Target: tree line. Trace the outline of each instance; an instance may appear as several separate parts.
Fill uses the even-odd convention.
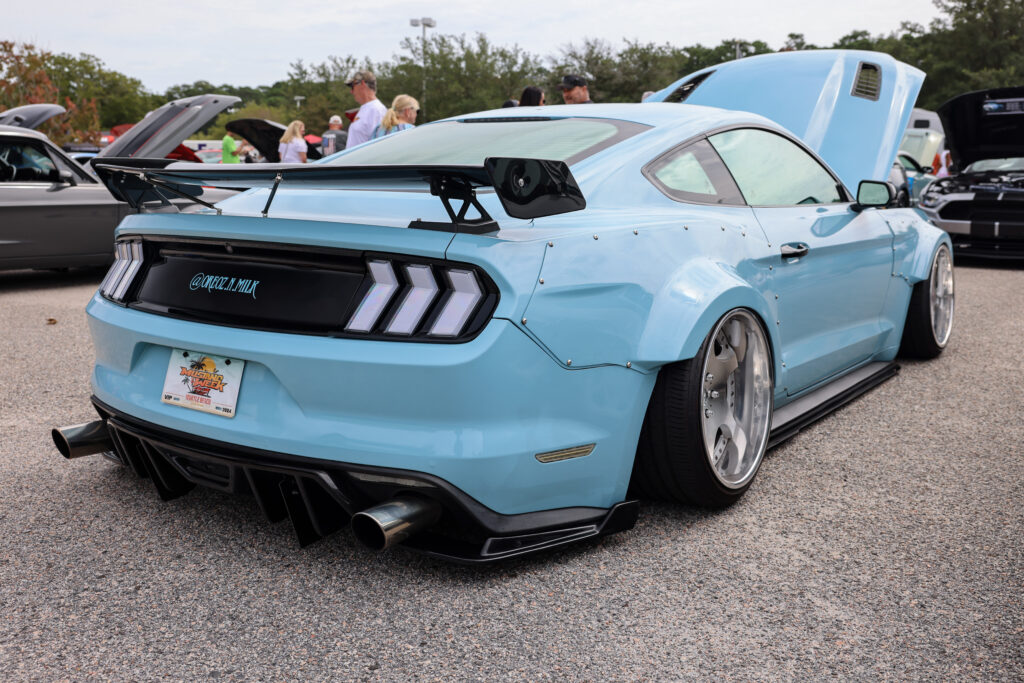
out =
[[[57,102],[69,108],[69,116],[43,130],[59,141],[96,139],[99,130],[141,119],[147,112],[171,99],[212,92],[241,97],[241,107],[221,115],[203,131],[204,137],[222,137],[227,120],[252,116],[285,122],[300,118],[315,132],[333,115],[358,106],[343,83],[357,68],[370,68],[378,77],[380,99],[387,105],[396,94],[407,93],[421,100],[421,122],[498,107],[507,99],[517,98],[526,85],[539,85],[546,91],[549,103],[561,103],[556,85],[564,73],[588,76],[592,98],[599,102],[638,102],[646,90],[657,90],[693,71],[729,60],[774,51],[764,40],[726,39],[716,46],[659,44],[628,40],[621,48],[595,38],[563,46],[556,55],[542,57],[514,46],[494,45],[483,33],[476,36],[433,34],[423,43],[417,38],[405,38],[393,59],[377,62],[348,55],[309,65],[300,59],[290,63],[287,78],[270,85],[254,87],[214,84],[204,80],[173,86],[163,93],[149,92],[138,79],[110,70],[94,55],[51,54],[29,45],[0,41],[0,110],[31,102]],[[811,45],[801,33],[791,33],[779,50],[843,48],[881,51],[923,70],[927,75],[917,106],[934,109],[953,96],[971,90],[1024,84],[1024,3],[1019,0],[933,0],[942,15],[926,26],[908,21],[889,34],[874,35],[864,30],[853,30],[831,45]]]

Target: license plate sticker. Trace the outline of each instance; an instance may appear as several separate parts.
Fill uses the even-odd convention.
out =
[[[165,379],[161,398],[163,402],[230,418],[234,417],[245,361],[201,352],[173,348]]]

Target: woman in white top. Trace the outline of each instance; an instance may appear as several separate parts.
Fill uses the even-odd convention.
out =
[[[298,120],[294,120],[288,126],[284,134],[280,140],[279,149],[280,163],[306,163],[307,159],[307,144],[304,138],[305,130],[303,122]]]
[[[414,127],[419,108],[418,100],[406,94],[400,94],[394,100],[391,108],[386,111],[380,125],[376,127],[371,135],[371,140]]]

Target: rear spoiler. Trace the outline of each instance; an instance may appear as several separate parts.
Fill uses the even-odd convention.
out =
[[[271,190],[262,215],[266,215],[280,186],[328,189],[364,184],[375,186],[428,182],[431,194],[441,198],[451,223],[433,223],[415,220],[408,227],[480,234],[497,230],[498,225],[477,201],[476,188],[493,187],[506,212],[514,218],[529,219],[559,214],[584,209],[586,202],[566,163],[561,161],[491,157],[481,166],[459,165],[413,165],[355,166],[288,164],[252,164],[221,166],[210,164],[176,162],[164,159],[110,158],[94,164],[96,171],[115,198],[137,209],[147,202],[158,201],[166,206],[169,194],[186,198],[220,211],[217,207],[198,199],[203,187],[234,189],[262,188]],[[467,218],[469,207],[476,209],[479,218]],[[458,210],[452,209],[452,200],[463,201]]]

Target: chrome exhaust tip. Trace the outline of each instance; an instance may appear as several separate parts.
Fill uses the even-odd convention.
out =
[[[441,507],[438,502],[431,499],[408,496],[398,498],[357,513],[352,518],[352,530],[357,540],[368,548],[379,551],[402,542],[416,533],[435,524],[441,516]]]
[[[113,450],[114,447],[104,420],[97,420],[92,422],[60,428],[56,428],[51,431],[51,436],[56,447],[63,457],[71,459]]]

